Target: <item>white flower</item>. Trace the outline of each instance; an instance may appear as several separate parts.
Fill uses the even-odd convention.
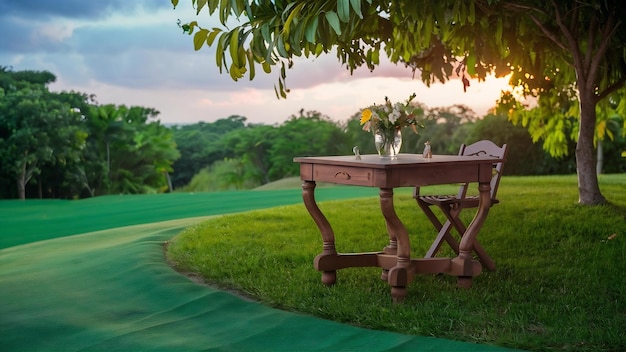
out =
[[[400,112],[396,110],[393,110],[389,115],[389,121],[393,124],[397,121],[400,116]]]

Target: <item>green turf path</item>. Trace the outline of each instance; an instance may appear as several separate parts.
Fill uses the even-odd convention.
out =
[[[200,221],[206,216],[300,202],[300,191],[239,192],[106,197],[77,201],[0,201],[0,236],[4,249],[0,249],[0,351],[194,351],[205,350],[240,351],[501,351],[505,349],[432,338],[368,330],[269,308],[257,303],[243,300],[231,294],[196,284],[171,269],[164,260],[163,243],[185,227]],[[376,195],[371,190],[355,188],[330,189],[318,191],[319,200]]]
[[[57,200],[0,200],[0,249],[8,247],[52,238],[124,226],[149,223],[167,220],[232,213],[283,205],[302,203],[301,190],[297,189],[267,191],[243,191],[204,193],[180,193],[145,195],[105,196],[77,201]],[[329,187],[316,189],[316,197],[319,201],[369,196],[377,196],[378,190],[365,187]]]

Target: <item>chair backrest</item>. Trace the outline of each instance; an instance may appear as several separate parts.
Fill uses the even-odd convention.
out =
[[[469,145],[462,144],[460,148],[459,153],[460,156],[464,156],[487,155],[499,158],[500,159],[506,159],[508,148],[507,144],[503,144],[501,148],[491,141],[487,140],[482,140]],[[491,190],[490,192],[492,201],[496,201],[496,195],[503,169],[504,161],[502,162],[494,163],[493,176],[491,182]],[[459,193],[459,197],[464,197],[466,193],[468,185],[466,184],[461,186]]]

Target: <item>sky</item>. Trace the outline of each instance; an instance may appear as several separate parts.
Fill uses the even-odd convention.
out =
[[[220,26],[218,21],[202,12],[197,17],[190,0],[181,0],[175,10],[169,0],[0,0],[0,65],[14,70],[47,70],[56,75],[57,81],[49,86],[52,91],[75,91],[95,95],[97,103],[149,107],[161,112],[157,119],[166,124],[210,122],[233,115],[245,116],[248,123],[279,124],[301,111],[317,111],[336,121],[345,121],[365,107],[384,102],[385,95],[394,101],[403,101],[415,92],[418,101],[430,108],[445,107],[460,104],[468,106],[479,116],[484,116],[507,86],[506,79],[488,78],[486,82],[472,82],[466,93],[459,79],[444,84],[436,83],[428,87],[406,67],[385,62],[371,72],[366,68],[360,68],[351,75],[333,54],[296,61],[293,68],[287,71],[287,86],[291,91],[286,99],[277,99],[274,91],[278,68],[267,74],[259,69],[253,82],[246,77],[235,83],[227,73],[220,74],[215,62],[214,49],[207,47],[195,52],[191,36],[182,33],[176,21],[184,23],[196,20],[204,27]]]

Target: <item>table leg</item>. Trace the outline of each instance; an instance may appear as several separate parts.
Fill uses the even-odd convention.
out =
[[[314,193],[316,185],[316,181],[304,181],[302,185],[303,192],[302,195],[305,206],[311,216],[319,229],[323,240],[323,251],[315,259],[316,267],[318,262],[324,259],[324,257],[337,257],[337,252],[335,246],[335,238],[334,233],[330,224],[319,208],[315,200]],[[327,271],[322,271],[322,282],[327,285],[333,285],[336,281],[336,270],[329,270]]]
[[[415,271],[411,264],[410,253],[410,244],[407,230],[398,217],[395,211],[393,201],[393,188],[381,188],[379,193],[381,210],[385,219],[390,238],[390,246],[395,242],[397,247],[396,252],[397,261],[396,266],[390,269],[386,276],[391,287],[391,294],[394,301],[399,302],[403,300],[407,293],[406,287],[412,280],[415,274]]]
[[[473,260],[472,256],[473,246],[479,231],[487,217],[491,203],[490,198],[490,182],[480,182],[478,187],[479,193],[479,208],[473,219],[461,239],[459,246],[459,253],[458,257],[453,259],[452,262],[454,268],[454,274],[458,276],[458,286],[468,288],[472,286],[472,278],[480,273],[481,269],[480,264]]]
[[[386,226],[387,232],[389,236],[389,244],[383,248],[383,253],[393,255],[397,255],[398,243],[397,241],[396,230],[390,226],[390,223],[386,221]],[[382,269],[381,276],[381,280],[388,282],[389,278],[388,273],[389,275],[389,269]],[[392,203],[391,206],[393,210],[393,191],[391,194],[391,201]],[[382,205],[382,199],[381,201],[381,207]]]

